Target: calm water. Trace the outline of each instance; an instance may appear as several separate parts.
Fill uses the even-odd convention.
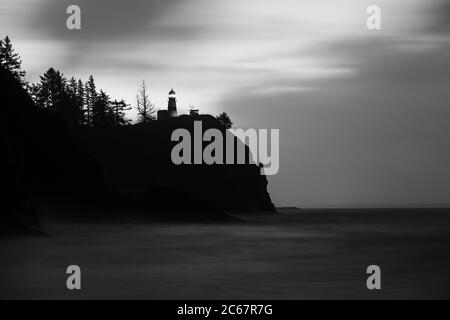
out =
[[[12,237],[0,239],[0,298],[96,298],[181,299],[289,299],[316,298],[450,298],[450,216],[446,214],[404,213],[377,212],[379,213],[313,212],[282,214],[271,217],[256,217],[251,223],[170,225],[164,224],[66,224],[44,221],[43,226],[49,237]],[[366,289],[366,267],[372,264],[380,265],[382,272],[382,291],[374,292]],[[66,290],[66,266],[78,264],[82,270],[82,290],[75,292]]]

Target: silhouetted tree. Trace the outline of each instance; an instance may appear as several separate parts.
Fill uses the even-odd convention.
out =
[[[0,65],[6,69],[20,82],[23,87],[26,87],[26,83],[24,78],[25,76],[25,71],[21,69],[22,60],[18,54],[14,50],[11,41],[7,35],[3,40],[0,40]]]
[[[149,97],[147,93],[147,89],[146,86],[145,81],[142,81],[140,88],[137,95],[137,104],[138,122],[142,123],[143,122],[148,122],[154,120],[155,116],[156,110]]]
[[[72,77],[69,81],[58,71],[52,68],[51,68],[41,76],[40,75],[41,82],[37,84],[28,85],[28,90],[35,103],[37,106],[59,112],[65,116],[72,125],[77,125],[82,124],[83,111],[82,108],[82,101],[80,102],[77,93],[77,81]]]
[[[86,121],[87,116],[85,100],[85,87],[83,82],[80,78],[77,83],[77,97],[78,103],[80,107],[81,113],[80,117],[81,123],[79,124],[86,125],[87,125],[87,119]]]
[[[84,124],[84,93],[83,86],[81,80],[77,80],[73,77],[71,77],[68,82],[66,88],[67,94],[70,101],[65,102],[70,105],[70,116],[69,118],[73,124],[81,125]],[[82,92],[80,92],[79,87],[80,81],[81,83]]]
[[[84,92],[85,90],[85,109],[86,125],[90,126],[93,125],[93,111],[94,105],[97,99],[97,95],[96,86],[92,75],[90,75],[89,80],[86,82]]]
[[[61,101],[65,92],[66,80],[60,72],[50,67],[40,78],[41,81],[40,84],[36,85],[33,90],[36,91],[36,104],[43,108],[47,108],[53,110],[57,110],[58,105]]]
[[[129,119],[128,121],[125,117],[125,111],[130,110],[131,110],[131,108],[123,99],[119,101],[118,100],[114,100],[111,104],[111,110],[113,115],[114,125],[125,125],[129,124]]]
[[[27,90],[32,99],[38,107],[43,107],[44,105],[43,101],[40,100],[40,96],[41,84],[39,83],[33,84],[35,83],[32,83],[27,86]]]
[[[111,105],[110,97],[101,89],[94,103],[92,111],[92,125],[95,127],[103,127],[112,126],[114,123],[114,116],[112,112]]]
[[[216,117],[226,129],[230,129],[232,127],[233,123],[227,113],[223,112]]]
[[[75,101],[77,97],[77,91],[78,87],[76,79],[73,77],[71,77],[68,82],[67,85],[66,90],[67,88],[67,93],[71,96],[69,97],[73,98]]]

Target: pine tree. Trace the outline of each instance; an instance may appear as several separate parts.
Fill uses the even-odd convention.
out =
[[[40,77],[41,81],[39,84],[32,84],[29,88],[30,93],[37,106],[61,113],[66,117],[70,124],[75,125],[81,124],[82,120],[82,112],[77,93],[77,81],[72,77],[68,82],[61,72],[51,68]]]
[[[114,117],[111,108],[111,104],[110,97],[101,89],[93,105],[92,114],[92,125],[95,127],[103,127],[112,126],[114,123]]]
[[[129,119],[128,121],[125,117],[125,111],[130,110],[131,110],[131,108],[123,99],[119,101],[118,100],[114,100],[111,104],[111,109],[113,116],[114,125],[118,126],[121,125],[125,125],[129,124]]]
[[[7,35],[3,40],[0,40],[0,66],[10,71],[13,76],[19,81],[24,88],[26,87],[26,82],[24,78],[25,76],[25,71],[21,69],[22,60],[18,54],[14,50],[11,41]]]
[[[66,87],[67,94],[70,101],[66,101],[70,104],[70,109],[74,109],[71,115],[75,118],[70,118],[74,124],[81,125],[84,123],[83,95],[79,96],[79,84],[80,80],[77,81],[74,77],[71,77]]]
[[[80,107],[81,112],[80,119],[80,124],[82,125],[86,125],[86,113],[85,94],[85,90],[84,85],[81,79],[79,79],[77,85],[77,95],[78,103]]]
[[[72,125],[82,125],[100,127],[126,125],[130,123],[125,114],[131,108],[123,99],[111,101],[110,97],[103,90],[97,91],[93,76],[91,75],[85,84],[81,79],[76,80],[73,76],[67,80],[60,72],[50,67],[40,78],[40,83],[27,85],[27,90],[37,106],[59,112],[64,115]],[[147,95],[145,101],[147,106],[149,101]]]
[[[86,82],[84,92],[85,90],[85,109],[86,125],[91,126],[93,125],[93,111],[94,105],[97,99],[97,97],[96,86],[92,75],[90,75],[89,80]]]
[[[137,104],[138,122],[143,123],[151,121],[155,119],[155,115],[156,111],[155,107],[152,103],[148,95],[146,86],[145,81],[142,81],[140,88],[136,97],[137,99]]]
[[[66,80],[62,74],[51,67],[44,75],[40,76],[41,82],[39,85],[36,99],[41,107],[46,108],[53,110],[56,110],[63,97],[65,93],[66,85]]]
[[[40,94],[41,88],[42,87],[40,83],[35,83],[37,84],[32,83],[28,85],[27,86],[27,90],[33,101],[34,101],[35,105],[41,108],[44,108],[44,102]]]
[[[69,80],[67,84],[67,91],[69,95],[75,99],[76,99],[77,91],[77,83],[76,79],[72,76]]]

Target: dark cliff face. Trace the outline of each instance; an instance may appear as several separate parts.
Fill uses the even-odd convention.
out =
[[[12,76],[5,70],[0,67],[0,148],[3,155],[0,160],[2,176],[1,182],[2,188],[5,192],[3,204],[5,209],[1,215],[1,219],[28,225],[35,224],[36,219],[36,204],[35,200],[42,197],[62,200],[63,196],[69,196],[79,199],[86,199],[106,194],[107,190],[99,163],[85,151],[73,136],[65,119],[57,113],[39,109],[34,104],[28,94]]]
[[[61,193],[71,192],[82,193],[96,192],[104,188],[103,178],[100,166],[90,155],[83,150],[70,131],[68,124],[63,116],[57,113],[40,109],[36,107],[26,91],[20,87],[19,83],[4,70],[0,68],[0,96],[2,115],[1,121],[2,143],[2,149],[6,151],[7,165],[4,170],[8,172],[20,187],[19,188],[33,194],[52,192]]]
[[[7,71],[0,69],[0,106],[2,113],[0,120],[0,148],[4,155],[0,161],[2,174],[1,185],[6,192],[4,201],[6,209],[1,215],[2,219],[29,221],[34,220],[34,200],[44,198],[62,201],[68,196],[76,201],[101,204],[111,207],[120,207],[131,214],[136,207],[150,214],[155,211],[176,210],[213,212],[232,211],[275,211],[266,190],[267,179],[259,174],[259,168],[255,165],[172,165],[170,151],[175,142],[169,141],[174,128],[185,128],[192,132],[194,117],[181,117],[165,122],[154,122],[148,125],[140,125],[112,128],[71,128],[63,116],[58,113],[37,108],[27,93]],[[204,130],[211,127],[224,129],[214,117],[201,116],[196,120],[202,120]]]
[[[171,157],[172,148],[179,142],[171,142],[172,131],[181,128],[190,132],[192,139],[192,147],[191,152],[193,156],[194,134],[194,121],[201,122],[203,131],[212,128],[219,129],[224,135],[230,135],[215,117],[207,115],[199,116],[183,116],[163,121],[155,121],[150,123],[110,129],[78,128],[77,133],[80,139],[93,156],[103,165],[107,181],[111,186],[124,192],[144,192],[148,200],[158,207],[166,205],[175,205],[186,194],[201,200],[222,210],[238,212],[273,212],[274,208],[267,190],[267,178],[260,174],[260,169],[257,165],[241,164],[215,164],[211,165],[203,164],[173,164]],[[224,142],[223,156],[226,156],[225,140]],[[203,147],[210,143],[206,142]]]

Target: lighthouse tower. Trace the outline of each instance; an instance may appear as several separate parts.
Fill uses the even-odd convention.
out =
[[[174,90],[172,88],[170,92],[169,91],[168,109],[169,117],[176,117],[177,115],[176,98],[176,94]]]

